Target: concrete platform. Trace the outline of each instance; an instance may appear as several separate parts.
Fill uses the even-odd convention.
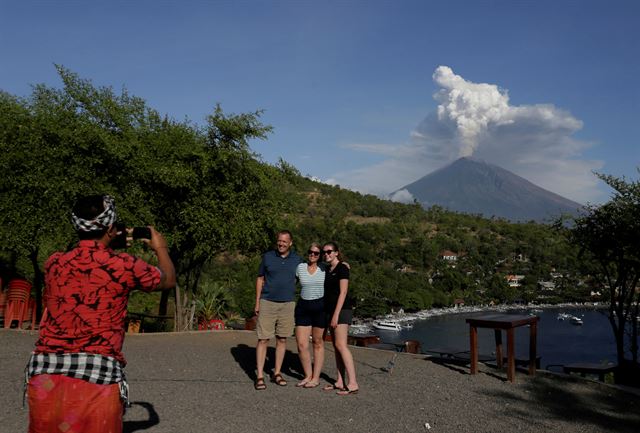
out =
[[[268,381],[266,391],[253,390],[255,333],[248,331],[213,331],[207,332],[127,335],[125,351],[129,364],[126,369],[134,405],[125,415],[125,431],[155,433],[226,432],[530,432],[560,431],[565,432],[637,432],[640,425],[640,397],[636,394],[577,377],[561,377],[540,373],[532,377],[517,372],[517,384],[506,383],[506,374],[482,365],[477,376],[470,376],[467,367],[434,363],[426,360],[424,355],[397,354],[392,375],[383,371],[392,353],[361,347],[352,347],[361,388],[357,395],[343,397],[319,389],[301,389],[293,386],[301,376],[293,339],[289,342],[284,374],[290,386],[279,387]],[[23,369],[36,338],[35,332],[0,329],[0,432],[9,433],[26,432],[28,409],[21,409]],[[334,359],[331,344],[326,344],[325,380],[335,375]]]

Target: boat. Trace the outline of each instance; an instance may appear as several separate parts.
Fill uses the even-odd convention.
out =
[[[559,313],[557,317],[557,319],[561,321],[568,320],[572,317],[570,314],[566,313]]]
[[[571,323],[575,325],[583,325],[583,320],[580,318],[576,316],[572,316],[570,319]]]
[[[401,329],[401,325],[395,321],[391,320],[380,320],[378,321],[374,321],[373,323],[373,327],[380,330],[396,331],[400,331]]]
[[[369,334],[371,330],[371,329],[370,325],[362,323],[358,323],[350,325],[349,330],[349,334],[354,335],[360,335]]]

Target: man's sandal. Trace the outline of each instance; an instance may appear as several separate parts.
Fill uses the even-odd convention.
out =
[[[265,384],[264,378],[257,378],[254,383],[254,386],[255,390],[265,390],[266,388],[266,382]]]
[[[287,386],[287,383],[284,379],[280,373],[273,375],[271,379],[274,383],[280,386]]]

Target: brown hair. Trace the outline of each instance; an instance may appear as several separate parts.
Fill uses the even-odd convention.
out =
[[[323,250],[325,246],[330,246],[334,249],[333,250],[337,252],[337,257],[339,261],[344,261],[344,256],[343,256],[337,243],[333,241],[328,241],[330,242],[326,242],[323,246]]]
[[[293,237],[290,231],[288,230],[281,230],[276,234],[276,238],[280,236],[281,235],[288,235],[291,241],[293,242]]]

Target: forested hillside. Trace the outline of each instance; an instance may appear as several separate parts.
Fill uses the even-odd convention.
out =
[[[451,305],[457,299],[469,304],[477,303],[542,300],[584,299],[589,292],[577,273],[576,251],[554,229],[537,223],[517,224],[452,213],[436,207],[425,211],[418,205],[404,205],[312,181],[282,160],[276,167],[265,163],[250,151],[249,140],[268,138],[272,128],[259,122],[261,113],[225,114],[220,106],[214,107],[204,126],[161,116],[142,99],[107,87],[96,88],[92,83],[59,66],[63,89],[36,86],[26,99],[0,92],[0,258],[3,280],[19,274],[33,281],[37,296],[41,295],[43,262],[52,251],[64,249],[74,241],[68,213],[77,195],[107,192],[116,198],[119,215],[129,226],[152,224],[167,236],[179,276],[179,287],[188,297],[201,303],[213,296],[216,314],[248,314],[253,310],[255,278],[261,252],[269,248],[276,232],[285,227],[294,233],[294,247],[303,254],[311,241],[337,241],[352,269],[350,289],[357,299],[357,316],[374,316],[400,307],[409,310]],[[160,299],[146,296],[133,298],[132,309],[170,313],[169,293]],[[131,252],[146,255],[140,245]],[[546,291],[541,291],[539,281],[546,281]]]
[[[533,223],[519,224],[448,212],[436,206],[426,211],[419,205],[405,205],[319,183],[302,177],[285,164],[283,190],[288,198],[282,205],[281,226],[292,230],[298,251],[304,253],[311,242],[337,241],[352,269],[350,288],[357,299],[357,315],[373,316],[401,308],[406,311],[453,305],[456,299],[472,304],[495,302],[530,301],[556,302],[562,300],[587,300],[590,292],[577,275],[576,251],[550,226]],[[249,274],[240,285],[249,289],[242,297],[246,306],[253,298],[253,280],[258,261],[256,256],[253,260],[224,262],[208,269],[214,279],[232,281],[242,274]],[[524,277],[516,287],[509,287],[507,275]],[[441,257],[445,250],[458,255],[454,263]],[[542,290],[539,281],[552,282],[553,290]]]

